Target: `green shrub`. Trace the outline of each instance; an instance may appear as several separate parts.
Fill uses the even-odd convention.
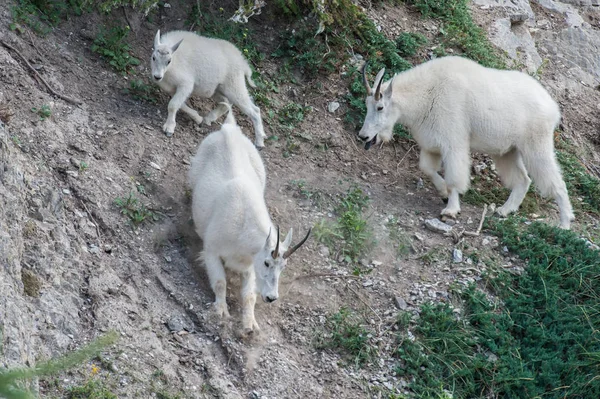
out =
[[[108,61],[111,66],[119,72],[125,73],[130,71],[133,67],[140,64],[139,60],[129,54],[130,47],[125,40],[128,35],[130,30],[129,26],[125,27],[121,27],[117,26],[110,29],[102,28],[90,50],[99,54]]]

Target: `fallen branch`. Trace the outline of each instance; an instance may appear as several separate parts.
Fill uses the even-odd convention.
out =
[[[486,205],[485,203],[481,217],[480,222],[476,231],[474,232],[469,232],[465,231],[463,234],[469,236],[479,236],[484,222],[488,207],[487,203]]]
[[[79,100],[77,100],[61,94],[55,91],[43,78],[19,51],[5,42],[4,41],[0,41],[1,44],[8,49],[13,51],[19,55],[20,57],[34,74],[38,78],[39,78],[51,93],[56,96],[68,102],[72,103],[76,105],[80,105],[83,103]]]

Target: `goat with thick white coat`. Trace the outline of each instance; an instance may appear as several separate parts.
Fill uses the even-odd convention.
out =
[[[252,71],[247,61],[239,50],[228,41],[200,36],[192,32],[182,31],[171,31],[161,37],[160,30],[156,33],[151,61],[152,77],[160,88],[172,95],[168,108],[167,120],[163,127],[164,132],[169,136],[173,134],[176,124],[175,118],[179,108],[199,124],[203,123],[210,125],[227,111],[227,107],[224,103],[232,103],[251,118],[255,132],[255,145],[260,148],[264,146],[265,136],[260,110],[252,101],[246,86],[246,79],[251,87],[256,87],[251,78]],[[206,98],[213,98],[218,105],[204,118],[185,103],[191,94]]]
[[[394,126],[398,122],[407,127],[420,147],[420,168],[432,181],[442,198],[448,198],[447,206],[440,214],[455,217],[460,211],[459,195],[467,191],[470,181],[471,151],[489,154],[495,162],[498,175],[505,186],[512,190],[508,199],[496,212],[503,217],[518,210],[531,184],[530,174],[542,196],[554,196],[560,212],[560,228],[569,229],[574,216],[564,181],[554,153],[554,131],[561,119],[558,105],[538,81],[523,72],[487,68],[462,57],[451,56],[432,60],[396,75],[389,81],[383,82],[384,69],[380,70],[374,81],[375,91],[369,86],[365,73],[366,63],[363,67],[363,82],[368,92],[366,100],[367,112],[364,123],[358,135],[365,143],[365,149],[379,142],[391,140]],[[439,175],[443,164],[444,178]]]
[[[290,248],[294,229],[290,229],[284,241],[280,243],[279,228],[273,225],[265,201],[266,174],[262,160],[257,150],[242,132],[230,111],[220,130],[212,133],[203,140],[192,160],[188,178],[189,184],[192,189],[192,212],[196,231],[203,241],[204,248],[201,257],[205,265],[211,286],[216,296],[215,307],[218,316],[229,316],[226,300],[226,279],[225,268],[241,273],[242,279],[242,324],[244,333],[248,334],[258,328],[254,315],[256,293],[260,293],[264,301],[269,303],[277,300],[280,274],[287,264],[287,259],[309,238],[310,230],[300,243]]]

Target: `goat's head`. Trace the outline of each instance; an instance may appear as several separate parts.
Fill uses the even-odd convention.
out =
[[[366,103],[367,113],[362,128],[358,134],[359,138],[365,142],[365,149],[367,150],[374,144],[378,142],[387,142],[392,138],[393,128],[399,116],[399,110],[393,106],[392,99],[392,95],[393,79],[384,84],[382,79],[386,68],[382,68],[377,75],[374,82],[375,92],[369,85],[366,75],[367,62],[362,66],[363,83],[367,91]]]
[[[161,44],[160,39],[160,30],[158,30],[155,36],[152,56],[151,61],[151,67],[152,75],[155,81],[158,82],[163,78],[172,61],[173,54],[178,48],[183,40],[183,39],[171,46],[165,44]]]
[[[256,279],[257,290],[261,295],[263,300],[268,303],[272,302],[278,299],[278,294],[279,278],[282,271],[286,266],[288,258],[305,243],[311,233],[311,228],[304,238],[299,243],[292,247],[290,247],[292,241],[293,229],[290,229],[284,241],[280,243],[279,230],[277,226],[277,237],[274,249],[271,243],[271,230],[262,249],[254,258],[254,268]]]

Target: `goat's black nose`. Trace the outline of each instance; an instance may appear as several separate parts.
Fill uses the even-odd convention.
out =
[[[154,77],[156,80],[160,80],[162,78],[160,76],[154,75]]]
[[[276,299],[277,301],[277,297],[266,296],[266,298],[265,296],[266,302],[271,303],[275,301]]]

